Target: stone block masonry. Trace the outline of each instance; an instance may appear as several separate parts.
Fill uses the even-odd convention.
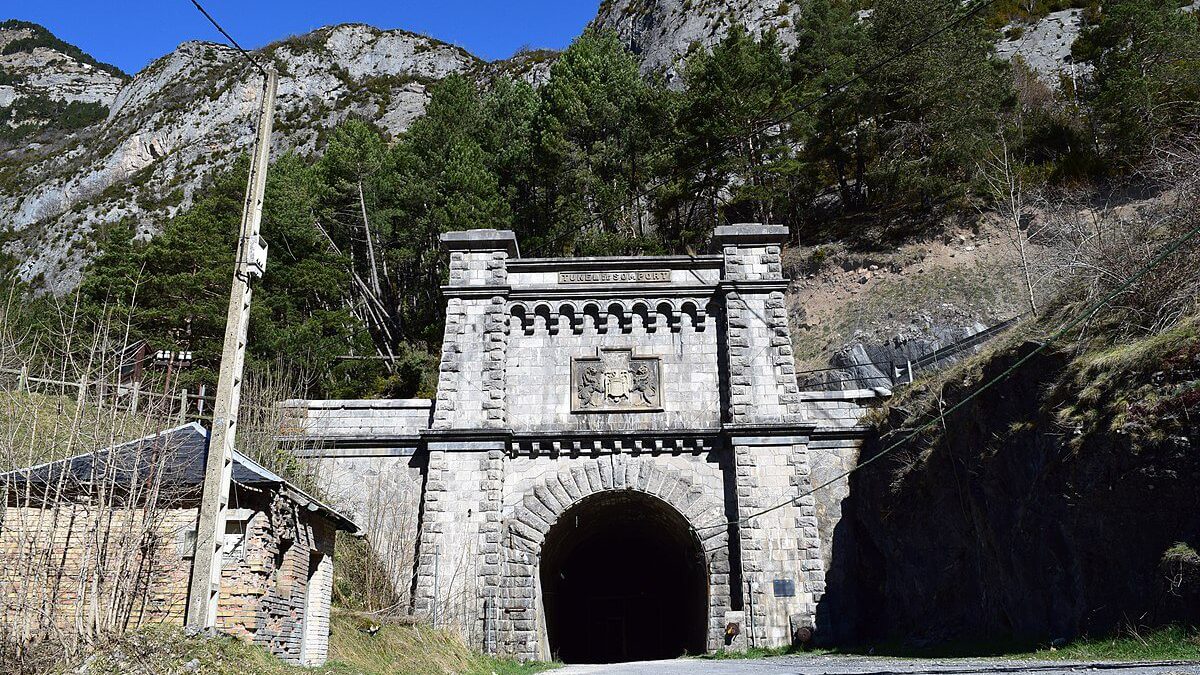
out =
[[[0,630],[37,632],[49,625],[70,632],[101,617],[112,625],[97,625],[96,630],[161,624],[184,625],[197,513],[193,504],[146,510],[136,507],[105,510],[86,500],[62,499],[53,504],[13,505],[6,509],[0,543]],[[334,526],[301,510],[281,495],[240,490],[233,493],[239,507],[232,510],[225,539],[230,552],[222,571],[217,626],[220,631],[262,645],[287,662],[322,665],[327,657],[334,548]]]
[[[0,473],[0,634],[27,638],[52,632],[101,636],[152,624],[184,625],[188,590],[195,573],[196,523],[209,434],[198,423],[190,423],[129,442],[32,467]],[[354,523],[242,454],[235,452],[228,515],[221,545],[224,555],[218,597],[216,629],[263,646],[287,662],[320,666],[327,658],[336,530],[357,531]]]
[[[312,457],[344,463],[351,454],[410,458],[371,470],[419,471],[421,491],[412,584],[412,611],[439,626],[456,630],[477,648],[527,659],[571,658],[597,648],[601,659],[621,660],[655,648],[710,652],[737,645],[727,641],[726,623],[734,618],[748,646],[773,647],[789,643],[801,627],[824,628],[829,614],[820,612],[826,581],[818,503],[805,493],[812,485],[814,424],[796,383],[779,249],[788,235],[783,227],[750,224],[716,228],[714,255],[679,257],[522,259],[512,232],[482,229],[443,236],[450,261],[446,322],[438,391],[427,425],[411,415],[387,441],[339,440],[336,425],[326,425],[312,440]],[[649,553],[619,549],[637,533]],[[386,430],[390,422],[375,419],[370,424]]]

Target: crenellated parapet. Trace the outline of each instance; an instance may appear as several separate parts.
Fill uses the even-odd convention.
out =
[[[703,331],[711,328],[713,316],[720,308],[710,299],[651,298],[601,300],[526,301],[509,303],[509,313],[512,318],[512,327],[526,335],[542,332],[555,335],[565,331],[578,336],[585,333],[606,334],[610,332],[629,334],[639,331],[654,333],[658,331],[677,332],[682,330]]]

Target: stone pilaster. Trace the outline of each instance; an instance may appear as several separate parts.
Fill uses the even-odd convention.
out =
[[[812,488],[807,450],[806,426],[798,389],[784,297],[786,282],[782,274],[780,246],[788,236],[783,226],[744,224],[717,228],[714,239],[725,260],[723,286],[727,320],[728,406],[725,417],[737,483],[739,538],[744,588],[745,627],[753,646],[775,646],[788,643],[797,628],[815,625],[816,605],[824,591],[824,573],[813,496],[803,494]],[[783,504],[766,514],[761,511]]]
[[[512,231],[473,230],[443,234],[441,239],[450,256],[449,282],[442,290],[448,301],[442,360],[432,428],[425,436],[428,458],[413,605],[415,613],[431,620],[436,617],[440,626],[459,632],[473,647],[488,648],[493,641],[501,574],[501,509],[505,456],[505,433],[507,428],[506,369],[509,330],[507,261],[519,254]]]
[[[518,254],[515,237],[511,231],[472,230],[442,234],[442,241],[450,255],[450,279],[442,291],[447,298],[447,312],[437,398],[433,426],[435,430],[462,429],[504,429],[507,425],[505,368],[509,328],[506,301],[508,293],[507,259]]]

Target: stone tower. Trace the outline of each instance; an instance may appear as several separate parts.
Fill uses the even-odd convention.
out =
[[[511,231],[477,230],[443,235],[450,257],[446,323],[438,392],[429,428],[420,430],[421,452],[426,453],[413,602],[415,612],[456,628],[483,649],[528,658],[606,660],[651,656],[655,645],[676,653],[725,647],[729,624],[758,647],[785,644],[801,627],[812,627],[825,585],[815,507],[810,496],[809,431],[796,383],[780,259],[785,227],[737,224],[716,229],[717,255],[679,257],[522,259]]]

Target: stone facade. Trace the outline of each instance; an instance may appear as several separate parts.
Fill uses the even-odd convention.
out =
[[[66,500],[52,507],[13,506],[5,510],[0,542],[0,616],[25,621],[24,626],[3,619],[7,631],[33,630],[48,617],[56,627],[72,631],[79,621],[90,622],[96,611],[109,628],[128,628],[156,624],[184,625],[196,525],[197,507],[152,510],[150,522],[143,522],[146,512],[138,509],[99,509],[85,502]],[[288,662],[317,665],[325,662],[332,586],[333,526],[283,503],[268,504],[262,495],[244,491],[235,497],[241,505],[228,524],[226,542],[237,555],[227,558],[223,567],[217,627],[221,631],[264,646]],[[106,543],[100,548],[91,534],[102,530]],[[313,556],[319,559],[315,574],[309,574]],[[88,584],[93,578],[101,585],[96,589]],[[306,621],[309,638],[305,645]]]
[[[101,634],[153,624],[184,625],[195,549],[195,536],[206,435],[200,426],[191,424],[122,446],[0,476],[0,635],[34,636],[52,629]],[[336,530],[354,529],[353,524],[249,459],[235,453],[234,485],[231,489],[216,629],[262,646],[289,663],[321,665],[327,658]],[[135,484],[147,487],[147,493],[132,495],[116,479],[101,490],[91,489],[93,465],[98,475],[136,465],[144,474]]]
[[[812,488],[814,467],[809,445],[820,431],[797,384],[785,304],[780,248],[788,232],[779,226],[739,225],[716,229],[716,255],[626,258],[522,259],[511,231],[483,230],[451,233],[442,237],[450,257],[446,325],[438,393],[427,422],[412,416],[373,423],[388,428],[376,441],[339,442],[338,426],[361,426],[366,414],[332,425],[322,402],[293,402],[321,433],[309,433],[305,452],[353,480],[352,464],[388,472],[379,458],[392,457],[391,470],[421,477],[419,532],[413,564],[412,611],[442,626],[455,628],[475,647],[528,659],[554,656],[548,626],[545,557],[565,519],[588,519],[587,505],[606,495],[641,495],[629,504],[672,515],[661,519],[687,523],[680,535],[704,569],[704,649],[782,646],[813,629],[823,635],[831,617],[820,611],[828,552]],[[423,403],[398,403],[408,411]],[[852,424],[839,431],[852,438]]]

